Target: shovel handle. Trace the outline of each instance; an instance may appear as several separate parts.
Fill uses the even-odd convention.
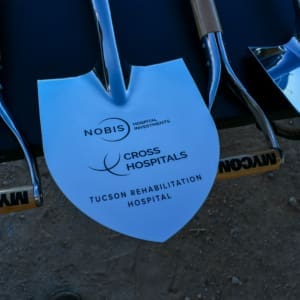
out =
[[[218,180],[232,179],[250,175],[260,174],[263,173],[278,170],[283,162],[283,158],[281,152],[277,149],[270,149],[268,150],[235,156],[227,157],[220,160],[219,164],[219,168],[217,176]]]
[[[193,12],[196,25],[197,29],[200,39],[201,39],[206,35],[209,33],[218,32],[222,32],[222,29],[217,10],[215,5],[214,0],[190,0],[191,5]]]
[[[37,198],[34,194],[34,190],[33,186],[29,185],[30,186],[23,186],[0,190],[0,214],[6,214],[8,213],[22,211],[38,207],[41,205],[41,201],[40,197]]]

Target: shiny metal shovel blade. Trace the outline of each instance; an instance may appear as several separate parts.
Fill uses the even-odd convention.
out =
[[[104,226],[130,236],[150,241],[163,242],[180,230],[197,212],[205,200],[215,180],[219,159],[219,141],[214,122],[182,59],[145,67],[133,67],[129,88],[126,94],[126,102],[117,106],[118,101],[106,92],[93,72],[77,77],[53,80],[42,80],[38,81],[39,104],[44,153],[48,167],[57,184],[71,202],[87,215]]]
[[[277,46],[265,47],[249,47],[251,52],[265,70],[272,80],[274,82],[298,113],[300,113],[300,90],[299,86],[300,76],[300,44],[299,40],[300,26],[300,0],[292,0],[295,17],[295,31],[293,37],[285,44]]]
[[[292,37],[286,44],[278,46],[266,47],[251,47],[249,48],[251,52],[273,81],[285,96],[286,98],[296,110],[296,111],[300,113],[300,84],[299,86],[300,78],[300,42],[296,37]]]

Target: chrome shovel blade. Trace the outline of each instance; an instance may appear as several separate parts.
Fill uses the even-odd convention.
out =
[[[300,84],[299,86],[300,78],[300,42],[296,37],[292,37],[287,43],[279,46],[265,47],[251,47],[249,48],[251,52],[273,81],[280,90],[295,109],[300,114]]]

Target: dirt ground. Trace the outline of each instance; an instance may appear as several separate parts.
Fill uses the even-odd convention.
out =
[[[300,142],[279,138],[287,160],[280,170],[269,174],[265,174],[216,183],[207,201],[190,223],[166,243],[158,244],[142,241],[123,236],[100,226],[78,211],[63,195],[57,188],[48,172],[43,159],[39,159],[45,202],[42,208],[20,213],[0,216],[0,300],[46,300],[53,292],[64,289],[70,289],[80,293],[84,300],[179,299],[185,300],[252,299],[300,299],[300,206],[296,200],[300,200]],[[246,149],[263,149],[264,141],[255,126],[245,127],[221,131],[222,154],[233,154]],[[2,164],[0,170],[0,181],[3,186],[9,186],[19,182],[24,184],[26,169],[23,160]]]

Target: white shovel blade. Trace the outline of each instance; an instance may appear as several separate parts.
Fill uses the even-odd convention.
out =
[[[180,230],[197,212],[207,197],[213,185],[216,176],[219,159],[219,141],[214,122],[198,90],[182,60],[173,61],[147,67],[133,67],[131,83],[126,104],[117,105],[102,88],[93,72],[78,77],[54,80],[42,80],[38,81],[39,103],[44,153],[50,171],[57,184],[71,202],[92,219],[109,228],[129,236],[150,241],[163,242]]]

